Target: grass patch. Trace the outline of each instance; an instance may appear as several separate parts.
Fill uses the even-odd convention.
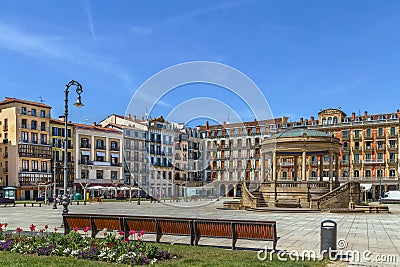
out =
[[[233,250],[220,248],[201,246],[193,247],[182,245],[157,244],[158,248],[169,251],[173,255],[178,255],[177,258],[168,260],[157,264],[164,267],[173,266],[214,266],[218,267],[233,266],[241,267],[265,266],[326,266],[327,261],[292,261],[288,260],[287,262],[278,261],[275,254],[272,261],[267,260],[263,262],[258,260],[256,251]],[[66,257],[21,255],[16,253],[0,252],[0,266],[36,267],[37,266],[83,266],[87,267],[96,266],[126,266],[128,265],[106,263],[104,262],[76,259],[71,257],[65,258]]]

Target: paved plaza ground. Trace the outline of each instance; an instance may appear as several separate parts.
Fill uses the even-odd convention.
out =
[[[136,202],[116,202],[90,203],[70,206],[70,213],[116,214],[127,215],[140,215],[163,216],[208,218],[265,220],[273,220],[277,222],[277,230],[279,238],[276,249],[290,251],[315,250],[318,254],[320,246],[320,223],[326,219],[331,219],[337,222],[338,230],[338,239],[345,239],[347,243],[346,250],[357,250],[361,252],[368,250],[373,253],[371,257],[378,255],[395,255],[399,267],[400,265],[400,205],[390,205],[391,213],[366,214],[362,213],[346,214],[318,213],[259,212],[254,212],[238,210],[221,210],[222,201],[208,202],[199,201],[195,202],[183,202],[173,205],[169,202],[161,203],[151,203],[143,200],[139,206]],[[40,227],[47,225],[52,228],[61,226],[61,220],[62,206],[55,210],[51,206],[33,207],[25,207],[18,205],[14,207],[0,207],[0,222],[7,222],[10,229],[20,227],[27,231],[32,223]],[[237,240],[237,246],[242,248],[263,249],[267,243],[270,249],[272,244],[259,241]],[[200,240],[199,245],[205,245],[230,246],[230,240],[224,239],[204,239]],[[161,241],[189,244],[189,237],[170,237],[163,237]],[[147,239],[154,240],[154,236],[148,235]]]

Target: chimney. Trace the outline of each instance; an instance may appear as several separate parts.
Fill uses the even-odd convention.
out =
[[[144,121],[144,116],[143,117],[142,115],[141,120]]]
[[[367,119],[368,115],[368,112],[366,110],[364,113],[364,119]]]
[[[128,114],[128,119],[131,119],[131,114]]]
[[[355,122],[355,115],[356,115],[354,111],[352,114],[352,118],[351,116],[353,122],[354,120]]]
[[[312,117],[311,115],[310,122],[314,122],[315,119],[313,115]]]
[[[302,119],[301,117],[299,122],[301,126],[303,123],[303,118]]]
[[[136,115],[133,115],[133,121],[136,121]]]
[[[93,121],[92,126],[96,126],[96,122],[94,122]]]
[[[66,116],[63,115],[59,116],[59,120],[65,122],[65,117]]]

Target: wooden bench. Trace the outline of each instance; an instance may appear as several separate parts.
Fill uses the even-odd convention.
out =
[[[278,199],[275,204],[275,207],[282,208],[297,208],[301,207],[300,202],[300,200],[296,199]]]
[[[5,208],[8,205],[12,205],[14,208],[16,204],[15,201],[15,199],[4,198],[0,198],[0,203],[2,206],[3,204]]]
[[[371,213],[374,212],[378,213],[380,212],[384,212],[389,213],[389,207],[385,205],[372,205],[370,206],[355,206],[354,209],[356,210],[360,210]]]
[[[264,240],[273,242],[273,248],[275,251],[277,242],[276,221],[257,221],[225,220],[200,219],[190,218],[164,217],[129,216],[109,215],[79,214],[63,214],[64,229],[64,233],[67,234],[74,228],[83,229],[90,226],[92,238],[96,236],[98,232],[104,229],[111,231],[115,230],[124,232],[124,238],[128,237],[130,229],[136,231],[143,230],[145,233],[156,234],[156,242],[160,242],[162,235],[177,235],[190,237],[190,245],[197,245],[201,237],[207,237],[228,238],[232,239],[232,249],[236,249],[236,243],[238,239]]]

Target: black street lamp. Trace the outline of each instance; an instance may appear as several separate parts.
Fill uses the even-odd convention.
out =
[[[73,104],[78,108],[84,106],[81,101],[81,93],[83,92],[81,84],[73,80],[71,80],[67,85],[66,83],[65,96],[65,101],[64,124],[64,164],[63,168],[64,172],[64,189],[63,187],[64,192],[62,200],[63,210],[63,214],[67,214],[68,212],[69,198],[67,194],[68,170],[67,164],[68,148],[68,100],[69,88],[72,86],[76,86],[76,93],[78,94],[77,101]]]

